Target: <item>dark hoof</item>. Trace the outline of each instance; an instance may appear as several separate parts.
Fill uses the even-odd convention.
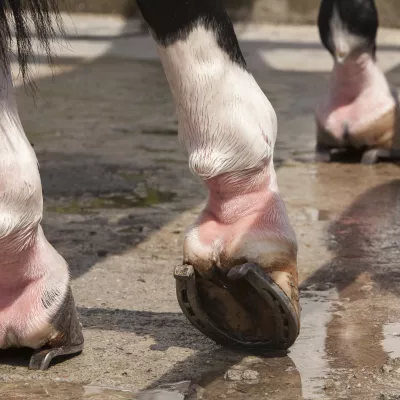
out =
[[[380,161],[392,162],[395,161],[400,161],[400,150],[390,149],[372,149],[363,153],[362,160],[361,158],[361,163],[367,165],[371,165],[379,162]]]
[[[315,156],[315,160],[316,162],[327,163],[331,162],[331,150],[328,148],[322,147],[324,146],[317,145],[316,147]]]
[[[334,148],[336,147],[329,148],[322,145],[317,145],[315,153],[315,161],[321,163],[342,162],[359,163],[361,159],[362,154],[363,154],[362,150],[357,149],[349,147]]]
[[[218,344],[230,347],[246,350],[270,351],[277,350],[286,350],[293,345],[299,333],[299,317],[292,302],[277,284],[258,266],[248,263],[234,268],[229,272],[228,277],[220,277],[218,281],[213,282],[206,280],[196,273],[191,265],[178,266],[175,271],[178,302],[184,314],[197,329]]]
[[[48,369],[52,360],[57,357],[82,353],[84,342],[81,325],[78,318],[71,289],[69,288],[67,295],[62,306],[51,322],[58,334],[42,348],[35,351],[31,358],[29,368],[37,370],[44,370]]]
[[[69,346],[57,348],[40,349],[35,351],[30,360],[29,369],[36,370],[47,370],[49,367],[52,360],[57,357],[62,356],[77,354],[82,352],[83,348],[83,343],[76,346]]]

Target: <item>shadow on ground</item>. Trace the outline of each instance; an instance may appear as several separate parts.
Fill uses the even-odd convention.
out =
[[[395,180],[375,187],[358,197],[350,207],[331,226],[328,231],[329,243],[328,249],[338,254],[329,264],[321,268],[303,283],[305,287],[323,282],[328,282],[334,284],[340,292],[345,292],[347,287],[356,281],[359,276],[367,275],[372,282],[377,285],[377,289],[381,292],[389,291],[400,296],[400,273],[397,263],[400,257],[400,245],[399,240],[400,222],[400,180]]]

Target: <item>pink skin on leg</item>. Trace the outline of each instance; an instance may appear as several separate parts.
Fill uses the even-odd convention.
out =
[[[272,162],[260,171],[250,171],[237,175],[227,174],[207,180],[206,185],[209,190],[209,197],[206,207],[196,221],[189,229],[186,236],[184,247],[184,258],[186,263],[194,265],[203,276],[206,278],[214,265],[227,272],[234,266],[246,262],[252,262],[262,266],[290,297],[292,292],[286,274],[280,273],[286,271],[292,272],[296,265],[297,244],[295,234],[290,224],[285,206],[275,185],[275,174]]]
[[[364,53],[356,58],[347,58],[343,64],[335,63],[327,92],[316,113],[317,122],[323,130],[330,133],[331,139],[339,145],[343,144],[344,135],[347,131],[356,146],[373,146],[380,143],[385,143],[390,140],[394,129],[393,123],[395,103],[386,79],[383,73],[369,54]]]
[[[68,289],[69,275],[67,264],[46,240],[40,225],[43,205],[41,184],[36,157],[30,144],[26,137],[19,119],[14,90],[9,71],[0,75],[1,88],[0,93],[0,187],[1,191],[0,202],[0,349],[11,347],[24,347],[39,348],[58,334],[51,325],[51,321],[62,304]]]
[[[40,225],[37,232],[33,236],[32,244],[18,255],[18,257],[5,256],[0,266],[2,281],[0,285],[0,348],[15,347],[24,347],[39,348],[58,334],[49,323],[51,319],[58,310],[61,305],[65,295],[69,280],[68,267],[63,259],[46,240]],[[47,302],[48,306],[44,307],[43,301]],[[8,262],[13,258],[12,263]]]

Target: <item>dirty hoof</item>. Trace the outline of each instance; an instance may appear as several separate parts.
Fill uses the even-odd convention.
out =
[[[400,150],[388,149],[373,149],[366,151],[363,155],[361,161],[361,163],[367,165],[371,165],[379,162],[380,161],[384,161],[389,162],[394,161],[400,161]]]
[[[294,296],[296,305],[285,293],[258,265],[248,263],[232,268],[227,276],[215,276],[212,281],[202,278],[190,264],[176,267],[174,274],[176,281],[178,301],[183,312],[192,324],[200,331],[218,344],[230,347],[251,350],[286,350],[293,345],[299,333],[300,325],[298,311],[298,297]]]
[[[338,148],[322,149],[317,147],[315,155],[315,162],[324,163],[346,162],[353,163],[359,163],[364,153],[360,150],[349,148]]]
[[[30,362],[29,369],[40,370],[45,370],[49,368],[50,364],[54,358],[81,353],[83,349],[84,340],[81,325],[78,318],[71,289],[69,289],[66,297],[62,306],[57,314],[51,322],[56,332],[45,346],[35,351],[31,358]]]

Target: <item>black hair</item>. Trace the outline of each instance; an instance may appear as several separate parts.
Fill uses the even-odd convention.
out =
[[[64,33],[57,3],[57,0],[0,0],[0,67],[7,69],[9,65],[12,40],[15,36],[17,47],[17,58],[24,82],[25,83],[29,80],[28,61],[33,52],[32,45],[33,32],[31,30],[32,27],[41,47],[45,50],[49,61],[51,61],[50,42],[56,37],[57,31],[63,35]]]
[[[366,49],[375,57],[376,49],[376,38],[379,25],[379,19],[378,14],[374,0],[322,0],[319,11],[318,22],[320,37],[323,44],[332,55],[334,54],[333,42],[330,23],[333,15],[334,9],[336,9],[347,30],[351,33],[365,39]]]
[[[156,41],[163,46],[167,46],[178,40],[185,40],[197,24],[201,24],[207,29],[211,30],[215,33],[218,44],[222,50],[228,54],[231,60],[246,70],[246,63],[240,49],[236,35],[231,21],[221,0],[136,0],[145,19],[149,25],[155,36]]]

